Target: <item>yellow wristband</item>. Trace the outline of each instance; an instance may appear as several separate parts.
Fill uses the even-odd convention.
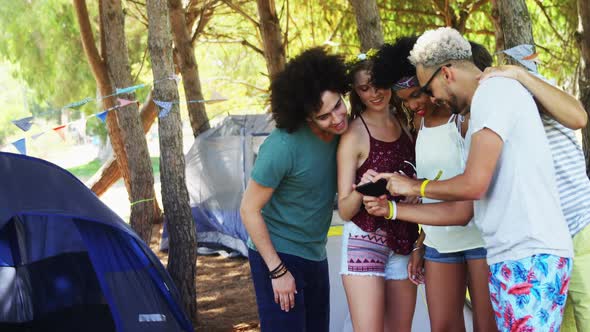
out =
[[[393,217],[393,204],[392,202],[388,200],[389,213],[388,214],[385,218],[391,220]]]
[[[426,197],[425,192],[426,187],[427,185],[430,181],[431,180],[427,179],[423,181],[420,188],[420,196],[422,197]]]

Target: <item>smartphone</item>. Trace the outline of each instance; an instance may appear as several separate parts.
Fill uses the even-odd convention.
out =
[[[387,184],[387,180],[383,179],[381,179],[376,182],[370,182],[357,186],[355,190],[364,195],[367,196],[379,197],[380,196],[388,193],[387,189],[386,188]]]

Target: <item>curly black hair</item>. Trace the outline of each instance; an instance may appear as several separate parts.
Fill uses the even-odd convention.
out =
[[[373,60],[372,78],[372,82],[375,87],[382,88],[390,88],[398,81],[402,78],[416,75],[416,68],[409,62],[408,57],[418,37],[414,36],[401,37],[396,40],[394,44],[384,44],[378,51]]]
[[[478,43],[470,41],[471,46],[472,50],[472,59],[474,64],[482,71],[486,68],[492,66],[493,60],[492,56],[486,48],[482,45]]]
[[[271,111],[277,127],[285,130],[290,133],[296,131],[306,120],[310,115],[319,111],[322,105],[321,97],[323,92],[328,91],[344,94],[350,89],[347,82],[346,71],[344,60],[340,55],[328,54],[324,48],[316,47],[305,51],[288,62],[284,70],[275,76],[271,84]]]

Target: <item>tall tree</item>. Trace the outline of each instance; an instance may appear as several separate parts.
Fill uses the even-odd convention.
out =
[[[181,73],[184,79],[185,93],[187,100],[203,100],[198,70],[195,59],[194,72],[191,72],[191,68],[189,56],[193,54],[194,48],[188,55],[186,45],[181,52],[176,46],[173,53],[178,55],[174,57],[176,73]],[[191,50],[197,38],[204,30],[211,18],[215,9],[216,0],[199,5],[199,2],[191,2],[189,7],[185,8],[182,16],[185,20],[187,35],[188,37],[188,31],[193,31],[193,26],[196,24],[192,37],[190,36]],[[98,172],[93,177],[89,182],[92,190],[99,196],[103,194],[106,190],[120,179],[122,174],[118,164],[116,158],[111,158],[106,161]],[[209,128],[204,105],[201,103],[188,103],[189,116],[194,136],[203,131]],[[144,133],[147,133],[155,121],[157,114],[156,107],[150,94],[141,109],[140,115]],[[178,26],[173,26],[173,33],[183,33]],[[155,203],[157,215],[161,215],[157,200]],[[187,59],[184,66],[180,62],[179,56]],[[181,72],[181,66],[183,66],[186,74]],[[171,18],[178,15],[171,14]],[[181,35],[180,40],[185,39]],[[187,92],[187,85],[190,91]],[[196,79],[192,78],[194,75]]]
[[[504,55],[501,51],[506,49],[505,47],[504,34],[501,23],[500,11],[498,7],[498,0],[491,0],[492,6],[491,19],[494,24],[495,28],[495,49],[499,64],[504,63]]]
[[[195,285],[196,267],[196,234],[189,204],[189,198],[185,180],[185,162],[182,145],[181,119],[178,104],[179,99],[177,87],[174,81],[164,79],[174,72],[172,49],[172,39],[170,31],[168,0],[147,0],[148,26],[148,44],[151,58],[153,77],[156,82],[153,94],[156,100],[172,102],[171,109],[168,115],[159,119],[159,135],[161,155],[160,160],[163,205],[169,228],[170,240],[168,270],[180,292],[184,308],[194,322],[196,318],[196,289]]]
[[[532,25],[530,15],[525,0],[492,0],[495,9],[497,9],[497,20],[493,21],[497,24],[497,30],[501,32],[503,36],[497,36],[498,39],[504,43],[504,49],[508,49],[521,44],[529,44],[535,46],[532,29]],[[509,63],[517,64],[519,63],[507,56],[506,59]]]
[[[259,27],[262,36],[264,53],[269,76],[272,80],[272,77],[283,69],[286,61],[285,56],[285,46],[283,41],[279,19],[276,12],[275,1],[273,0],[257,0],[258,13],[260,18]]]
[[[122,138],[124,151],[127,158],[129,170],[129,198],[132,203],[131,208],[130,223],[132,227],[144,241],[149,244],[151,237],[152,224],[157,217],[154,204],[155,198],[153,171],[146,141],[138,113],[138,103],[132,103],[113,112],[116,116]],[[101,33],[104,37],[103,50],[107,69],[112,82],[116,87],[123,88],[133,85],[129,62],[125,32],[125,21],[122,6],[120,0],[100,0],[100,7],[101,20],[103,29]],[[135,100],[135,93],[120,95],[120,97],[129,100]]]
[[[577,0],[578,10],[579,27],[578,28],[577,37],[580,47],[581,58],[580,67],[579,85],[580,99],[587,112],[590,112],[590,2],[587,0]],[[590,123],[582,131],[582,135],[585,155],[586,159],[587,174],[590,176]]]
[[[355,14],[357,25],[357,31],[359,36],[361,47],[361,51],[364,52],[372,48],[379,48],[383,43],[383,35],[379,11],[376,0],[349,0],[353,8]]]
[[[204,100],[202,92],[197,63],[194,54],[194,50],[187,26],[185,14],[181,0],[169,0],[170,14],[170,19],[175,47],[176,62],[182,76],[190,123],[195,137],[202,132],[209,129],[209,125],[204,102],[191,102],[189,101]]]
[[[112,94],[113,88],[105,60],[98,51],[94,37],[85,0],[73,0],[74,7],[78,21],[83,48],[97,85],[99,92],[101,96],[108,96]],[[123,177],[127,191],[131,197],[131,176],[124,144],[116,113],[117,112],[109,112],[106,119],[108,132],[118,166]],[[103,106],[108,109],[116,105],[115,97],[103,98]],[[100,29],[103,54],[105,57],[105,31],[104,27]],[[98,10],[102,12],[102,5]]]
[[[97,196],[100,196],[106,192],[108,188],[117,182],[122,176],[121,170],[115,157],[110,157],[97,172],[88,182],[91,189]],[[140,115],[142,125],[144,134],[148,132],[155,121],[157,114],[157,109],[155,104],[153,103],[152,94],[150,93],[141,108]],[[161,211],[157,201],[153,201],[156,208],[156,216],[161,216]]]

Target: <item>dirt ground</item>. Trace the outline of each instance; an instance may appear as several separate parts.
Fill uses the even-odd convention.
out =
[[[197,256],[197,275],[196,279],[197,291],[197,322],[195,331],[202,332],[223,332],[232,331],[249,332],[260,331],[253,287],[251,279],[248,261],[246,258],[226,258],[219,256]],[[155,225],[152,234],[152,240],[150,244],[151,249],[156,253],[166,267],[168,255],[158,250],[161,231],[161,225]]]

